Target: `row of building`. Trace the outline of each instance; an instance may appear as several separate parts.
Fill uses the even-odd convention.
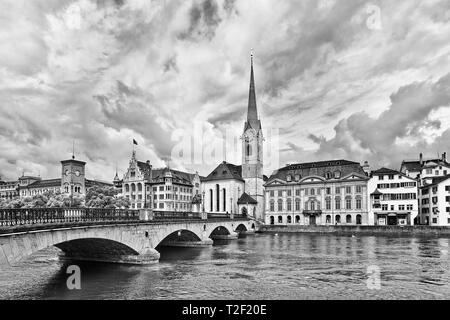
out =
[[[72,159],[61,161],[61,174],[60,178],[48,179],[43,179],[39,176],[32,176],[24,174],[15,181],[3,181],[0,177],[0,198],[7,199],[23,198],[48,193],[46,192],[61,193],[71,195],[85,195],[87,189],[93,186],[113,186],[113,183],[106,182],[98,180],[86,179],[85,172],[86,162],[77,160],[72,155]]]
[[[372,171],[367,161],[363,164],[346,160],[334,160],[306,163],[290,164],[273,172],[269,177],[263,175],[263,148],[264,140],[261,121],[258,116],[252,56],[247,114],[242,137],[242,161],[240,165],[222,162],[206,176],[181,171],[170,168],[153,168],[150,162],[139,161],[134,150],[125,173],[121,179],[117,173],[112,184],[130,201],[132,208],[172,212],[201,212],[227,214],[243,214],[268,225],[417,225],[450,226],[450,166],[445,152],[440,158],[424,159],[422,153],[418,159],[403,161],[399,170],[384,168]],[[73,159],[62,162],[62,178],[47,180],[24,176],[13,182],[0,182],[0,197],[28,196],[52,190],[68,193],[84,194],[89,186],[97,184],[111,185],[107,183],[85,179],[85,162]]]

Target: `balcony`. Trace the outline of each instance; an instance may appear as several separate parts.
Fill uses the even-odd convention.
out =
[[[305,215],[313,216],[322,215],[322,210],[304,210],[303,213]]]

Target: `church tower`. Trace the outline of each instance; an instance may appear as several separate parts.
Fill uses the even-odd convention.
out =
[[[250,215],[259,220],[263,220],[264,212],[264,196],[263,163],[263,136],[261,122],[258,117],[255,88],[253,65],[253,53],[251,56],[251,66],[250,83],[247,116],[247,120],[244,127],[244,132],[242,136],[242,177],[245,181],[245,192],[255,200],[259,202],[253,212],[249,212]]]

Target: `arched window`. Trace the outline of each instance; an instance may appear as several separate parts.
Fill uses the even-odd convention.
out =
[[[300,222],[300,217],[298,214],[296,217],[296,223],[299,224]]]
[[[316,210],[316,206],[314,201],[311,201],[310,204],[310,209],[311,211],[315,211]]]
[[[213,209],[213,191],[211,188],[209,192],[210,194],[210,212],[211,212],[215,211]]]
[[[289,216],[287,218],[287,223],[290,224],[292,223],[292,218],[293,217]]]
[[[128,184],[125,184],[125,192],[127,192],[127,194],[130,190],[130,188]]]
[[[136,187],[135,184],[131,184],[131,191],[134,192],[136,191]]]
[[[346,222],[347,224],[351,224],[352,222],[352,216],[351,215],[347,215],[346,218]]]
[[[281,223],[279,224],[283,223],[283,217],[282,216],[278,216],[278,223]]]
[[[291,175],[287,175],[286,180],[288,181],[286,182],[291,182],[292,180],[292,179]]]
[[[275,224],[275,220],[273,216],[270,216],[270,224],[273,225]]]
[[[341,223],[341,216],[340,215],[336,215],[336,223],[339,224]]]
[[[326,218],[326,224],[331,224],[331,215],[327,215]]]
[[[142,192],[142,184],[140,183],[136,186],[138,186],[138,191],[141,192]]]
[[[281,212],[283,211],[283,203],[282,199],[279,199],[278,202],[278,211]]]
[[[301,177],[302,176],[298,174],[296,175],[295,176],[295,181],[298,182],[300,181]]]
[[[216,212],[219,212],[220,210],[220,188],[219,184],[216,184]]]
[[[224,212],[228,211],[226,209],[226,201],[227,203],[226,198],[226,190],[227,189],[223,188],[223,210]]]
[[[327,180],[332,179],[333,175],[331,172],[327,172],[326,175],[326,179],[329,179]]]
[[[362,216],[358,214],[356,217],[356,221],[357,225],[361,225],[362,223]]]
[[[247,143],[246,146],[246,156],[249,157],[252,155],[252,148],[250,143]]]

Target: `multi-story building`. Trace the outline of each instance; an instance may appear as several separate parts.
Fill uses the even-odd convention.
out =
[[[7,199],[13,199],[19,197],[19,181],[6,181],[0,180],[0,198]]]
[[[370,201],[368,201],[369,208],[369,225],[413,225],[417,222],[418,208],[418,183],[415,179],[397,171],[385,168],[382,168],[371,173],[371,178],[368,183],[368,193],[370,196]]]
[[[130,200],[132,209],[150,208],[156,211],[185,212],[199,212],[200,204],[193,205],[193,199],[195,195],[200,195],[201,185],[200,177],[197,173],[193,174],[179,171],[168,168],[154,169],[149,161],[143,162],[137,160],[135,150],[130,160],[129,167],[122,181],[122,194]],[[118,185],[120,180],[115,179]]]
[[[265,185],[266,191],[266,212],[265,216],[266,224],[275,225],[369,225],[367,198],[367,186],[369,178],[359,163],[343,160],[327,161],[289,165],[274,172]]]
[[[428,177],[423,179],[422,185],[420,188],[419,202],[420,206],[419,224],[435,226],[450,226],[450,175],[438,177]]]
[[[423,154],[420,154],[419,160],[409,160],[403,161],[400,171],[415,179],[418,183],[419,189],[419,212],[416,224],[440,226],[448,226],[447,208],[448,204],[447,199],[450,195],[445,195],[445,190],[447,178],[450,174],[450,165],[447,160],[447,154],[443,153],[441,158],[424,159]],[[444,185],[444,191],[441,190]]]
[[[28,197],[46,193],[49,192],[60,192],[64,194],[79,195],[85,195],[88,188],[95,186],[112,186],[112,183],[95,180],[86,179],[85,174],[85,170],[86,162],[75,160],[73,156],[72,159],[61,161],[61,178],[49,179],[42,179],[41,177],[31,176],[23,176],[18,179],[19,183],[19,189],[20,197]]]

